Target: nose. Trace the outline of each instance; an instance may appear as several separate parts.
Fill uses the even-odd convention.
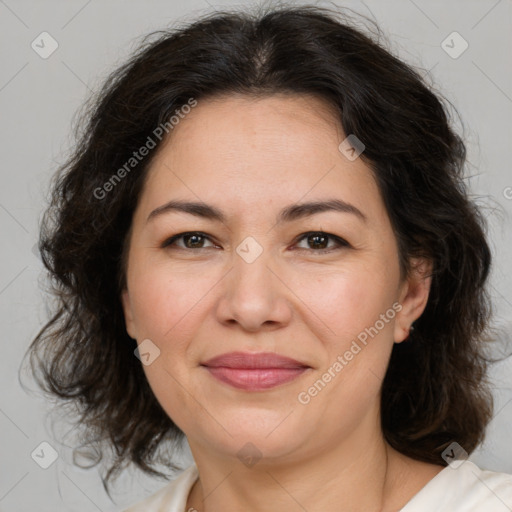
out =
[[[233,266],[231,270],[222,281],[222,292],[217,307],[217,317],[220,322],[229,326],[237,325],[250,333],[262,330],[275,330],[288,324],[292,317],[292,300],[293,294],[277,262],[272,257],[269,251],[264,249],[255,259],[247,258],[242,251],[233,254]]]

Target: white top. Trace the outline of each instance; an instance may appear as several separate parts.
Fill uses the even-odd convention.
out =
[[[399,512],[512,512],[512,475],[508,474],[482,470],[470,461],[466,460],[460,465],[453,463],[442,470],[419,491]],[[185,508],[189,493],[198,476],[198,471],[196,465],[192,464],[175,479],[158,491],[123,512],[187,512]]]

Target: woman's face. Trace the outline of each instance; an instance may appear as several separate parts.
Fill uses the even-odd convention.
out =
[[[379,395],[393,343],[406,339],[410,324],[420,315],[427,301],[429,280],[400,279],[397,245],[388,216],[369,167],[352,153],[338,149],[347,135],[322,101],[311,97],[277,95],[261,99],[236,96],[200,101],[175,127],[153,162],[133,219],[127,266],[127,288],[122,298],[128,333],[138,341],[148,381],[163,409],[186,434],[193,452],[199,447],[219,456],[240,456],[253,449],[254,455],[290,461],[329,449],[345,440],[373,434],[379,429]],[[247,361],[234,360],[236,368],[205,366],[213,357],[234,352],[250,354],[273,353],[299,362],[285,368],[274,360],[259,361],[264,368],[248,369]],[[168,207],[157,210],[171,201],[198,203],[201,207],[182,209]],[[336,202],[340,208],[298,208],[308,203]],[[170,237],[188,232],[201,232],[178,238],[166,246]]]

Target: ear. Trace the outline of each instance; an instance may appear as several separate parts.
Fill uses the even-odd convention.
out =
[[[420,317],[426,307],[429,295],[431,284],[432,262],[424,258],[414,258],[411,262],[411,269],[410,274],[404,281],[401,287],[399,302],[403,308],[396,315],[394,334],[394,339],[397,344],[408,338],[412,323]]]
[[[121,297],[122,305],[124,314],[126,329],[129,336],[134,339],[137,339],[134,320],[133,315],[129,293],[126,287],[122,292]]]

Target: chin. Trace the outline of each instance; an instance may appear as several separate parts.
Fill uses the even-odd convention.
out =
[[[266,460],[270,462],[274,459],[281,459],[290,456],[306,442],[304,429],[291,422],[289,418],[283,421],[286,415],[273,413],[265,417],[261,412],[254,411],[254,414],[243,413],[243,418],[238,417],[224,423],[225,427],[229,434],[220,427],[215,429],[213,427],[206,432],[198,433],[201,438],[209,447],[213,447],[227,455],[238,459],[243,463],[245,458]],[[220,434],[212,438],[213,432]],[[297,432],[303,433],[298,439]]]

